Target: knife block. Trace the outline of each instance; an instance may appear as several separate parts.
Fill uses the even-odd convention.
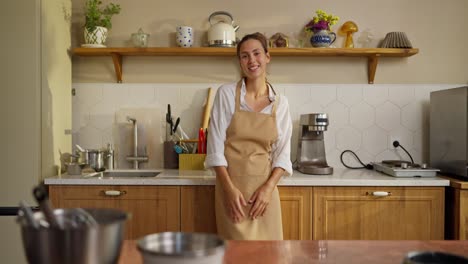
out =
[[[205,170],[204,163],[206,157],[206,154],[179,154],[179,170]]]

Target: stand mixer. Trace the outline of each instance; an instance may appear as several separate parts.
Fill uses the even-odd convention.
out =
[[[323,132],[327,130],[328,122],[328,116],[324,113],[313,113],[311,114],[304,114],[300,116],[300,122],[299,137],[297,153],[297,170],[306,174],[323,175],[333,174],[333,168],[327,165],[324,142],[324,136]]]

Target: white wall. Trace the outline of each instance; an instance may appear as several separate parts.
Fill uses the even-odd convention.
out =
[[[324,1],[302,0],[287,1],[275,0],[244,0],[230,1],[208,0],[185,1],[147,0],[103,0],[104,3],[112,2],[121,4],[123,12],[112,19],[113,26],[109,33],[108,46],[115,47],[130,46],[130,36],[141,27],[145,32],[150,33],[149,45],[162,47],[175,46],[175,27],[182,24],[194,27],[197,47],[204,45],[209,27],[208,18],[211,13],[218,10],[230,11],[240,28],[237,36],[241,37],[247,33],[259,31],[270,36],[277,32],[290,33],[298,33],[313,16],[316,9],[322,9],[340,17],[340,21],[332,29],[336,32],[345,21],[351,20],[357,23],[359,30],[354,36],[357,45],[362,33],[366,31],[371,32],[374,36],[371,46],[375,47],[390,31],[405,31],[413,46],[420,49],[420,54],[407,58],[380,58],[374,82],[382,84],[467,83],[468,34],[465,34],[468,23],[468,1],[464,0],[441,1],[437,0],[347,0],[330,0]],[[235,58],[221,57],[125,57],[123,68],[123,80],[128,83],[218,83],[229,82],[238,77],[238,65]],[[322,83],[356,84],[367,83],[367,66],[365,58],[327,58],[273,57],[270,72],[270,80],[274,83]],[[73,82],[116,82],[111,58],[93,58],[73,57]],[[72,46],[76,47],[83,43],[83,31],[84,17],[82,0],[73,0],[73,13]],[[335,45],[339,47],[343,46],[343,37],[339,35]]]
[[[429,95],[431,91],[460,86],[456,84],[440,85],[356,85],[334,84],[326,85],[304,84],[278,84],[273,87],[288,98],[294,126],[292,142],[292,161],[296,156],[299,116],[306,113],[324,112],[329,114],[330,125],[325,133],[325,140],[328,162],[335,167],[343,167],[339,160],[340,153],[346,149],[354,150],[364,162],[379,161],[386,159],[409,159],[401,150],[395,151],[391,144],[391,139],[399,139],[401,144],[410,152],[416,162],[428,162],[428,119]],[[219,84],[85,84],[73,84],[76,94],[73,98],[73,142],[87,148],[101,148],[107,143],[114,143],[117,148],[118,168],[130,168],[131,164],[124,159],[132,151],[131,138],[131,126],[124,118],[126,113],[131,115],[139,110],[149,114],[139,116],[141,146],[146,145],[150,152],[150,164],[143,164],[143,168],[162,168],[162,143],[165,139],[165,124],[164,120],[167,104],[171,104],[174,118],[181,117],[181,124],[191,138],[196,138],[197,129],[200,125],[203,106],[208,87],[218,88]],[[126,143],[121,140],[122,136],[126,136]],[[159,122],[156,126],[151,124]]]
[[[340,17],[340,22],[332,28],[336,32],[345,21],[351,20],[356,22],[360,30],[354,37],[357,47],[363,45],[357,41],[365,31],[374,35],[371,47],[375,47],[389,31],[405,31],[413,46],[420,49],[419,54],[406,58],[380,58],[374,85],[367,85],[367,60],[363,58],[272,57],[268,79],[289,98],[294,123],[292,160],[294,160],[297,141],[299,114],[314,112],[327,112],[330,116],[330,126],[325,135],[329,162],[339,168],[339,153],[345,149],[355,150],[365,162],[398,158],[390,146],[391,137],[400,138],[403,145],[414,155],[417,162],[427,162],[428,148],[428,109],[430,91],[460,86],[467,83],[468,34],[463,33],[468,22],[468,0],[454,0],[443,2],[435,0],[400,0],[390,1],[380,0],[322,1],[296,0],[292,2],[264,0],[254,1],[241,0],[232,2],[211,0],[185,1],[140,0],[136,3],[130,0],[113,0],[122,6],[122,13],[113,18],[113,27],[109,34],[108,47],[130,47],[130,35],[140,28],[151,34],[148,46],[175,46],[175,26],[180,25],[189,25],[195,28],[196,46],[206,46],[206,33],[209,27],[207,19],[212,12],[219,10],[230,11],[240,26],[238,36],[257,31],[265,33],[269,36],[277,32],[298,34],[319,8]],[[181,115],[184,127],[195,137],[205,93],[203,89],[210,87],[216,88],[221,83],[236,81],[239,75],[237,59],[233,57],[125,57],[123,61],[123,84],[115,84],[115,73],[110,57],[75,57],[73,59],[73,85],[77,94],[73,100],[73,142],[89,147],[104,146],[106,142],[116,141],[112,123],[122,112],[145,108],[157,108],[153,113],[164,114],[168,102],[172,104],[176,115]],[[73,13],[72,47],[82,44],[83,1],[74,0]],[[152,149],[156,167],[161,164],[160,147],[165,124],[163,118]],[[335,45],[339,47],[343,44],[343,36],[339,36]],[[119,166],[130,166],[125,162]],[[125,150],[130,146],[127,141]]]

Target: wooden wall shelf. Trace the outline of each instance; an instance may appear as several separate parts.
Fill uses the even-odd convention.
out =
[[[122,57],[127,56],[236,56],[236,48],[197,47],[197,48],[161,47],[138,48],[124,47],[116,47],[114,48],[77,48],[73,49],[73,54],[79,56],[112,56],[118,84],[122,82]],[[418,53],[420,49],[400,49],[378,48],[271,48],[270,52],[272,56],[307,57],[368,57],[368,83],[373,84],[379,57],[408,57]]]

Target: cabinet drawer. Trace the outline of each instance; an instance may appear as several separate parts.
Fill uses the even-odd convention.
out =
[[[106,199],[156,199],[164,197],[171,193],[178,192],[179,186],[128,186],[112,185],[92,186],[82,185],[80,186],[50,186],[51,195],[56,193],[60,195],[61,199],[67,200],[80,199],[91,199],[95,200]]]

